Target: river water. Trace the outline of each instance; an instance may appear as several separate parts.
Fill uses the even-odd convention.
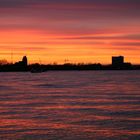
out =
[[[67,71],[54,71],[56,72],[34,73],[0,73],[0,140],[139,140],[140,138],[140,71]]]

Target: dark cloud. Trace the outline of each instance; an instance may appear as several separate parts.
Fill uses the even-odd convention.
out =
[[[25,0],[0,0],[0,7],[3,8],[15,8],[23,6],[27,4],[27,1]]]
[[[0,0],[0,19],[3,17],[12,18],[16,20],[22,18],[20,17],[28,18],[24,20],[27,21],[32,18],[36,20],[35,22],[34,20],[34,25],[31,25],[33,27],[36,23],[36,21],[38,21],[46,19],[49,21],[54,19],[58,21],[59,20],[63,21],[74,20],[83,20],[89,22],[89,20],[94,20],[94,22],[101,22],[104,24],[107,22],[109,24],[114,20],[110,21],[108,20],[112,19],[117,20],[119,19],[120,21],[126,19],[137,20],[139,23],[140,7],[140,1],[136,0],[84,0],[70,0],[72,1],[64,0]],[[98,19],[100,21],[95,21]],[[17,27],[19,26],[21,25],[17,25]]]
[[[89,6],[93,5],[93,6],[100,5],[109,6],[107,5],[114,6],[118,6],[116,5],[125,6],[134,6],[138,7],[140,5],[140,1],[138,0],[70,0],[72,1],[66,0],[58,0],[60,1],[56,0],[0,0],[0,7],[14,8],[15,7],[23,7],[31,5],[65,5],[69,6],[69,4],[76,5],[74,4],[79,5],[91,5]]]
[[[0,53],[0,55],[9,55],[10,57],[11,53],[12,52],[3,52],[5,53]],[[15,51],[14,55],[24,55],[24,53],[16,52]]]
[[[140,50],[140,42],[115,42],[113,43],[112,44],[112,45],[119,46],[135,46],[139,47]]]
[[[23,44],[26,44],[26,47],[20,46],[13,46],[9,45],[11,46],[7,45],[8,46],[4,45],[5,46],[1,45],[0,44],[0,48],[6,50],[13,49],[11,50],[22,51],[27,51],[25,50],[35,51],[46,50],[46,47],[40,47],[36,46],[32,47],[29,47],[27,46],[31,44],[25,43]],[[19,43],[19,45],[22,45],[23,43]],[[15,44],[17,44],[16,42]],[[33,43],[33,45],[34,45],[34,44]]]
[[[31,45],[29,44],[34,45],[45,45],[49,43],[45,41],[43,42],[44,41],[40,42],[35,41],[33,42],[19,42],[19,44]],[[36,47],[33,49],[46,49],[43,47]]]
[[[123,35],[109,36],[101,36],[103,35],[97,36],[86,36],[74,37],[70,37],[60,38],[58,39],[72,40],[136,40],[140,41],[140,34],[129,34],[127,35]]]

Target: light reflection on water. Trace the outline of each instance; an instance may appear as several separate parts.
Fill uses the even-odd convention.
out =
[[[69,72],[50,72],[34,74],[28,73],[0,73],[0,140],[70,140],[97,140],[131,140],[140,139],[140,71],[83,71],[81,72],[75,71]]]

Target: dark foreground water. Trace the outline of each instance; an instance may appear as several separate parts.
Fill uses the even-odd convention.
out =
[[[60,72],[50,72],[34,74],[28,73],[0,73],[0,140],[140,140],[140,71],[84,71],[80,72],[76,71],[68,72]]]

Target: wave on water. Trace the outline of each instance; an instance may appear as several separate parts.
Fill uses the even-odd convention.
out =
[[[1,78],[0,81],[0,140],[65,140],[122,140],[126,139],[129,140],[140,140],[140,114],[139,110],[140,106],[140,71],[133,72],[131,71],[114,71],[76,71],[74,72],[50,72],[33,75],[29,73],[8,73],[6,74],[0,73]]]

